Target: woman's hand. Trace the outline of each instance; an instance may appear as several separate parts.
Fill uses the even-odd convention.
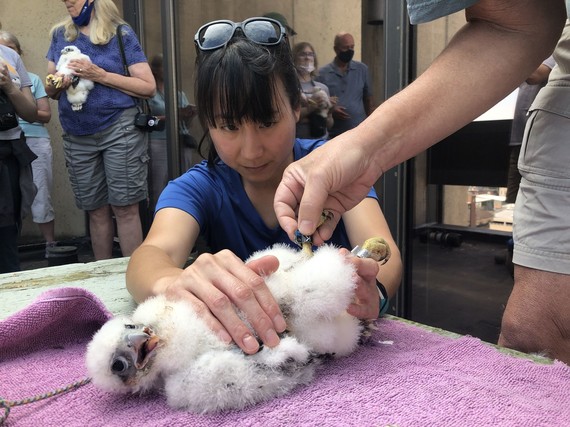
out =
[[[273,347],[279,343],[277,332],[283,332],[287,326],[276,302],[261,276],[269,274],[276,270],[278,266],[277,258],[269,256],[253,261],[246,265],[230,251],[225,250],[214,254],[202,254],[173,281],[164,291],[169,298],[186,300],[191,304],[198,314],[215,333],[226,343],[233,341],[246,353],[253,354],[258,351],[259,345],[256,335],[268,346]],[[251,325],[251,329],[243,322],[236,311],[236,307],[241,310]]]
[[[0,67],[0,88],[8,94],[9,93],[16,88],[14,86],[12,81],[7,67],[5,64],[1,64]]]
[[[76,60],[70,60],[68,67],[73,70],[74,74],[79,77],[96,82],[101,81],[106,73],[106,71],[98,66],[89,61],[85,59],[80,59]]]
[[[16,113],[25,120],[31,123],[37,120],[38,115],[38,111],[35,100],[31,92],[30,86],[21,88],[13,83],[7,65],[0,61],[0,88],[9,99]]]

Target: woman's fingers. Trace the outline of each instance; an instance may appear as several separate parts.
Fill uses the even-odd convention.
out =
[[[203,254],[180,276],[172,287],[178,289],[169,293],[180,295],[179,289],[183,289],[205,305],[201,306],[188,297],[195,308],[200,310],[200,315],[219,336],[224,337],[223,329],[243,351],[250,354],[257,352],[259,345],[256,336],[267,345],[273,347],[279,343],[277,331],[282,332],[285,328],[285,323],[278,306],[266,285],[262,277],[229,251],[223,251],[216,254]],[[278,262],[275,257],[266,257],[251,264],[257,271],[270,273],[277,268]],[[248,325],[242,320],[247,319]]]
[[[279,260],[274,256],[264,256],[264,257],[248,262],[247,267],[253,271],[259,277],[253,277],[253,281],[251,285],[257,300],[265,313],[267,313],[272,320],[273,326],[278,333],[283,332],[287,326],[283,316],[279,307],[268,287],[267,287],[263,278],[276,271],[279,266]]]

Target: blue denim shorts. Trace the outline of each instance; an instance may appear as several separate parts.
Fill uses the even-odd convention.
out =
[[[570,88],[566,88],[563,98],[548,99],[548,103],[532,110],[528,120],[518,165],[522,177],[515,207],[513,237],[515,241],[513,263],[531,268],[555,273],[570,274],[570,110]]]
[[[138,110],[131,108],[123,112],[117,121],[103,131],[90,135],[79,136],[63,134],[65,160],[76,202],[77,207],[83,210],[90,211],[104,206],[108,204],[115,206],[126,206],[134,204],[148,197],[147,179],[149,158],[148,153],[148,135],[134,126],[134,118]]]

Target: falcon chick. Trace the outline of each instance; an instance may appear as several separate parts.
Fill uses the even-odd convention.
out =
[[[73,81],[66,91],[68,100],[72,107],[72,111],[81,111],[83,106],[86,101],[90,91],[94,86],[93,81],[74,75],[72,70],[67,66],[71,60],[76,60],[85,59],[91,62],[88,55],[81,53],[80,49],[75,46],[70,45],[63,48],[59,59],[56,65],[57,75],[49,74],[46,78],[46,83],[52,85],[57,88],[61,87],[63,80],[63,76],[69,76]]]
[[[287,322],[288,330],[283,333],[279,345],[273,348],[262,346],[259,352],[253,355],[244,354],[235,344],[225,344],[209,329],[187,302],[167,300],[163,295],[152,297],[140,305],[130,317],[121,316],[111,319],[97,332],[87,348],[86,365],[93,382],[98,387],[110,392],[131,393],[162,389],[170,406],[201,413],[238,409],[288,393],[299,385],[309,383],[314,377],[316,367],[328,358],[348,355],[356,349],[365,330],[364,323],[345,312],[354,297],[356,278],[354,266],[334,246],[324,245],[311,256],[285,245],[277,244],[270,248],[253,254],[250,260],[267,255],[276,255],[280,263],[278,270],[264,279],[279,304]]]

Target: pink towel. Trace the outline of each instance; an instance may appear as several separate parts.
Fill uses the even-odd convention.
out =
[[[382,319],[378,323],[379,329],[373,336],[372,344],[364,346],[351,356],[328,362],[319,372],[313,383],[297,389],[288,395],[244,410],[204,416],[170,409],[161,395],[115,395],[102,392],[90,384],[57,397],[13,408],[7,421],[8,426],[244,426],[422,426],[570,426],[570,367],[560,362],[541,364],[504,354],[473,337],[449,338],[397,320]],[[49,291],[23,310],[0,323],[0,399],[17,400],[54,390],[85,377],[84,356],[85,346],[94,332],[110,315],[96,297],[81,289],[66,288]]]

